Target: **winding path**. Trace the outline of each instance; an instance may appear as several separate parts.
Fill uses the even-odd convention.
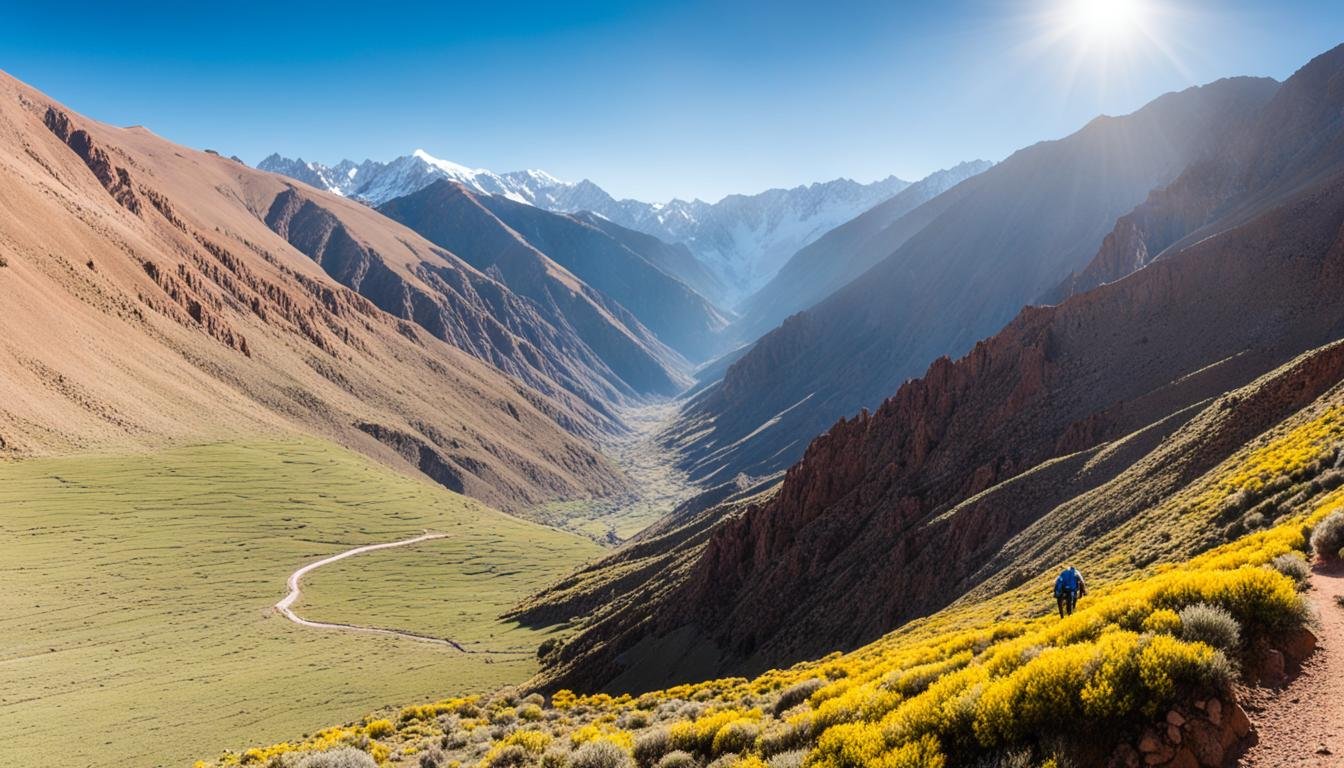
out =
[[[1320,617],[1318,648],[1304,663],[1301,672],[1282,689],[1252,709],[1251,717],[1259,738],[1235,764],[1240,768],[1337,768],[1344,765],[1344,606],[1336,601],[1344,595],[1344,565],[1336,563],[1329,565],[1317,564],[1313,570],[1309,597]]]
[[[408,539],[386,543],[366,545],[350,549],[304,566],[293,572],[287,582],[289,593],[273,607],[290,621],[302,626],[321,629],[332,629],[390,636],[449,646],[463,653],[474,653],[453,640],[397,630],[342,623],[319,622],[306,619],[296,614],[292,607],[301,595],[301,581],[304,576],[318,568],[349,557],[374,551],[411,545],[435,539],[445,538],[447,534],[426,532],[422,535]]]

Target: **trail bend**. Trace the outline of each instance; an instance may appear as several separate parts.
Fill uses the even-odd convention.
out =
[[[346,631],[395,637],[422,642],[448,646],[462,653],[473,654],[512,655],[509,651],[470,650],[450,638],[438,637],[400,630],[345,623],[312,621],[299,615],[292,608],[302,595],[301,584],[303,577],[319,568],[347,558],[379,550],[408,546],[432,540],[446,538],[449,534],[426,532],[422,535],[398,541],[358,546],[300,567],[291,574],[287,581],[288,594],[273,606],[276,611],[295,624],[309,628]]]

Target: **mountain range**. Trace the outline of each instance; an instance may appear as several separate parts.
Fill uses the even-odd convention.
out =
[[[475,192],[503,197],[550,211],[566,213],[591,212],[621,226],[687,247],[696,257],[700,265],[672,273],[718,304],[729,306],[763,285],[797,250],[833,228],[903,190],[910,184],[893,176],[867,185],[845,179],[784,189],[772,189],[755,195],[731,195],[713,204],[697,199],[652,203],[615,198],[589,179],[569,184],[537,170],[502,173],[470,168],[417,151],[389,162],[344,160],[333,166],[270,155],[258,164],[259,169],[279,173],[319,188],[377,206],[419,190],[440,179],[456,182]]]
[[[870,238],[876,247],[850,250],[860,267],[892,247],[881,259],[820,302],[792,316],[754,342],[715,383],[698,391],[663,442],[681,455],[681,466],[696,479],[726,478],[741,473],[762,477],[782,470],[801,457],[809,440],[840,418],[876,404],[939,356],[964,354],[979,339],[1002,327],[1023,305],[1041,298],[1093,258],[1101,241],[1117,219],[1237,133],[1247,115],[1255,114],[1275,93],[1279,84],[1267,79],[1235,78],[1162,96],[1129,116],[1097,118],[1071,136],[1030,146],[906,212]],[[868,224],[862,219],[826,237],[846,243],[849,228],[864,233]],[[820,254],[801,253],[796,263],[827,262],[826,243],[819,241]]]
[[[1344,382],[1344,310],[1335,299],[1344,285],[1344,51],[1343,45],[1311,61],[1283,84],[1256,80],[1226,81],[1161,99],[1130,118],[1098,121],[1078,136],[1033,151],[1109,157],[1168,177],[1095,239],[1100,249],[1064,285],[1070,294],[1056,305],[1028,306],[957,361],[943,356],[875,408],[841,420],[814,440],[777,485],[726,484],[713,496],[520,608],[520,620],[588,611],[586,627],[549,670],[548,684],[634,689],[722,674],[743,674],[861,644],[957,601],[991,600],[1067,559],[1090,562],[1101,576],[1208,549],[1280,515],[1282,499],[1258,488],[1240,496],[1201,485],[1206,474],[1239,451],[1254,450],[1253,438],[1312,405]],[[1184,168],[1166,171],[1175,146],[1157,147],[1163,163],[1145,162],[1129,153],[1154,148],[1148,130],[1179,138],[1179,125],[1219,137],[1184,155]],[[983,184],[1023,166],[1012,158],[983,175]],[[1032,187],[1018,185],[1019,200],[1033,200]],[[1022,291],[1038,289],[1048,277],[1042,274]]]

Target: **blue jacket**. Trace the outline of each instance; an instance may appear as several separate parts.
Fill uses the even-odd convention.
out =
[[[1057,578],[1055,583],[1054,592],[1057,597],[1067,591],[1071,592],[1084,593],[1084,583],[1081,575],[1076,568],[1070,567],[1062,571]]]

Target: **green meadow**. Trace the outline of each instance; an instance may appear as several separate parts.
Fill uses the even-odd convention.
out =
[[[286,739],[390,705],[488,689],[523,680],[535,671],[535,649],[547,632],[498,621],[499,611],[601,551],[586,539],[517,520],[422,481],[400,476],[342,448],[310,440],[200,445],[147,454],[64,457],[0,463],[0,765],[182,766],[240,744]],[[271,610],[298,566],[358,545],[408,538],[426,529],[448,533],[445,539],[352,557],[311,572],[296,612],[308,619],[361,624],[449,637],[480,653],[465,654],[447,647],[408,639],[296,626]]]

